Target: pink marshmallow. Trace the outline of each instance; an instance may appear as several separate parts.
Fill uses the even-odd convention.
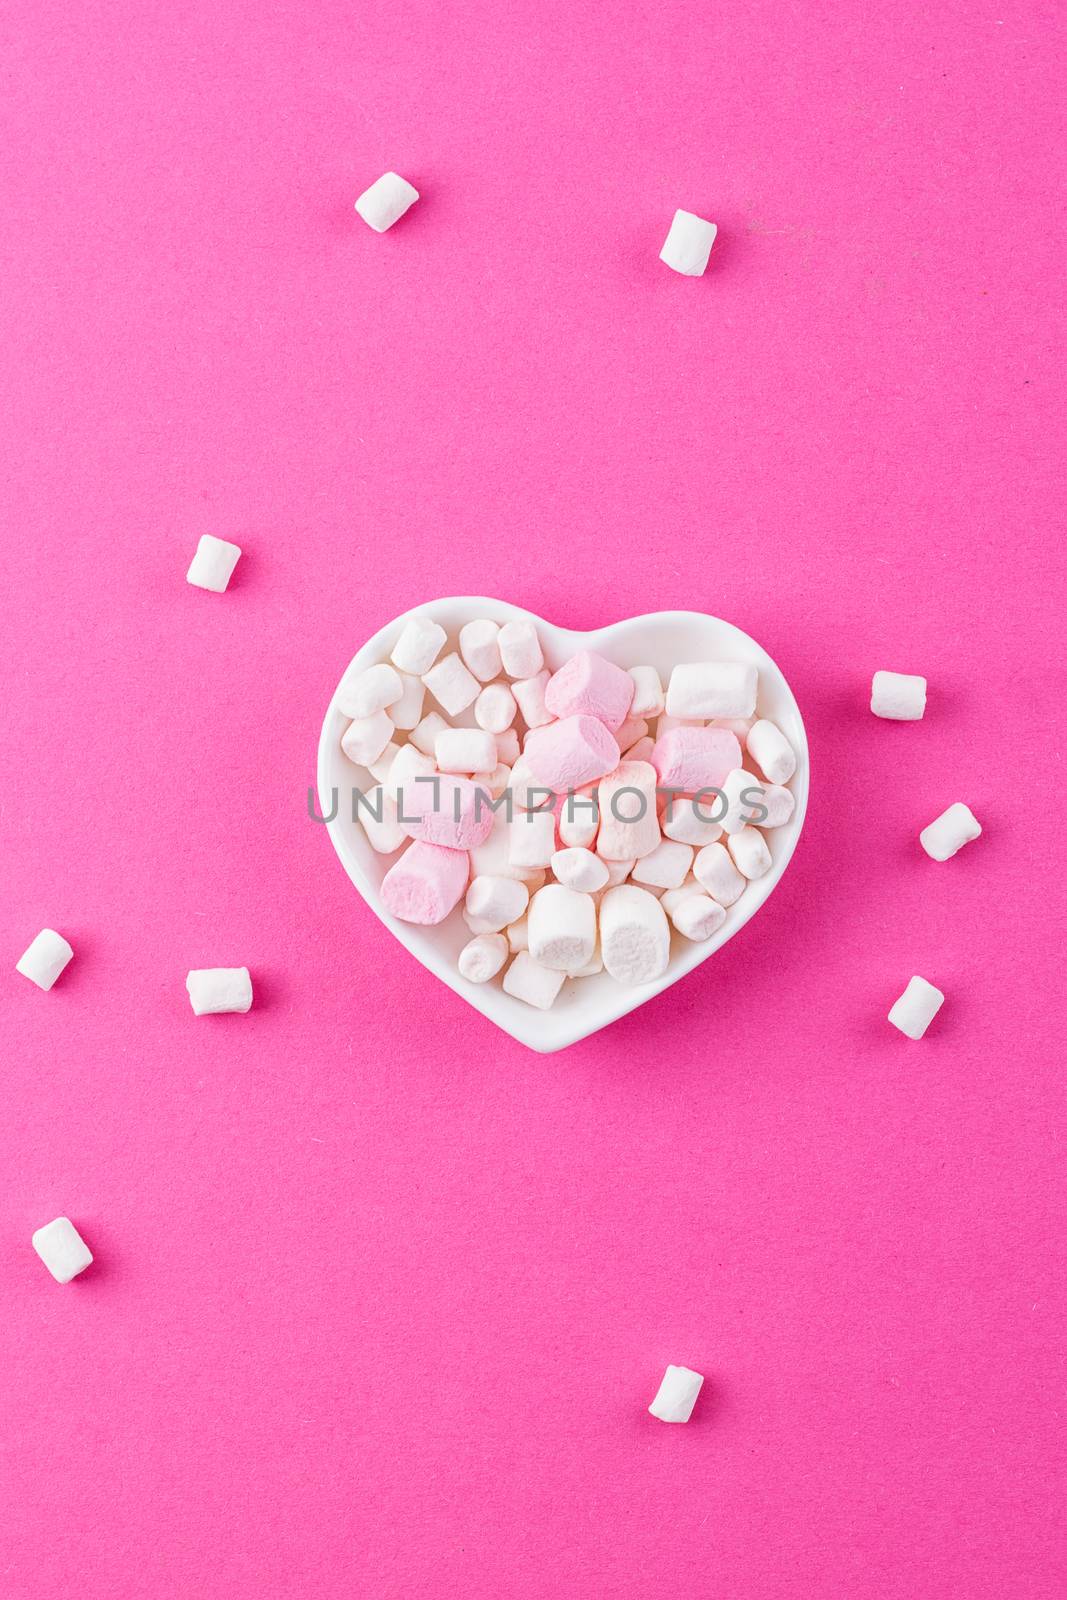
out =
[[[535,780],[557,793],[564,793],[593,782],[615,769],[621,759],[618,743],[602,721],[588,715],[572,715],[529,733],[522,756]],[[627,674],[622,674],[632,686]]]
[[[412,837],[437,847],[445,847],[449,852],[466,851],[483,845],[493,830],[494,814],[489,805],[490,796],[487,786],[464,777],[441,774],[433,779],[405,784],[398,820]]]
[[[692,795],[702,789],[719,787],[730,772],[739,766],[741,757],[740,745],[735,734],[725,729],[675,727],[658,739],[651,758],[661,785]]]
[[[381,897],[386,909],[400,920],[423,925],[440,924],[458,904],[467,886],[469,871],[469,858],[465,850],[445,848],[436,844],[419,841],[412,844],[386,874],[381,884]]]
[[[545,703],[548,710],[559,719],[580,716],[596,718],[611,730],[619,728],[626,720],[635,690],[634,681],[626,671],[594,652],[580,651],[550,678],[545,691]]]

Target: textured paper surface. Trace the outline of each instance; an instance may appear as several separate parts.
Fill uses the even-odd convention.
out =
[[[84,4],[9,4],[3,19],[3,684],[0,1242],[0,1585],[6,1600],[338,1598],[1051,1600],[1063,1583],[1062,583],[1055,353],[1060,340],[1058,30],[1046,5],[606,5]],[[764,913],[699,974],[599,1037],[548,1060],[514,1046],[387,941],[305,811],[319,720],[342,667],[371,629],[433,593],[497,592],[571,627],[664,607],[706,608],[747,628],[781,661],[807,717],[814,761],[810,821],[792,866]],[[183,985],[188,968],[248,963],[257,995],[249,1016],[194,1020]],[[83,1232],[97,1263],[66,1289],[51,1282],[29,1245],[33,1229],[62,1212]],[[877,723],[865,708],[875,668],[928,674],[931,709],[921,725]],[[720,224],[707,277],[684,281],[657,259],[676,206]],[[391,167],[424,195],[392,233],[375,237],[352,212],[355,196]],[[919,852],[917,830],[956,798],[972,805],[986,833],[943,867]],[[49,996],[19,979],[13,962],[44,924],[70,937],[76,958]],[[901,1039],[884,1015],[915,971],[949,997],[924,1042]],[[669,1361],[707,1374],[692,1423],[668,1429],[645,1412]],[[245,547],[225,597],[192,590],[183,576],[203,531]]]

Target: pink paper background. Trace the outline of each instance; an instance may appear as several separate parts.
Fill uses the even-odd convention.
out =
[[[1064,242],[1057,218],[1061,19],[1048,4],[744,3],[388,5],[21,0],[2,19],[3,681],[0,1242],[0,1586],[5,1600],[404,1597],[1042,1600],[1063,1593],[1064,1214],[1062,535],[1055,379]],[[494,592],[577,628],[660,607],[707,608],[755,633],[791,677],[813,741],[813,804],[796,859],[764,913],[698,975],[589,1043],[540,1059],[505,1038],[384,939],[304,808],[320,718],[342,666],[370,631],[419,599]],[[183,988],[187,967],[248,962],[257,1005],[248,1017],[194,1021]],[[676,205],[714,217],[722,229],[706,279],[681,280],[656,260]],[[29,1249],[31,1230],[65,1211],[99,1256],[90,1274],[61,1290]],[[352,213],[354,196],[388,166],[414,180],[424,199],[392,234],[376,238]],[[927,673],[931,710],[919,726],[875,722],[865,704],[877,667]],[[958,797],[984,821],[984,838],[943,867],[920,854],[916,830]],[[224,598],[187,587],[183,574],[202,531],[235,538],[246,552]],[[10,970],[41,924],[68,934],[77,959],[49,996]],[[661,1427],[644,1410],[669,1360],[709,1377],[690,1426]],[[914,971],[949,997],[922,1045],[896,1035],[884,1013]]]

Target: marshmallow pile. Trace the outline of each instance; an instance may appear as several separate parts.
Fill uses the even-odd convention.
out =
[[[375,852],[393,858],[380,887],[383,906],[399,920],[431,926],[461,916],[471,936],[458,957],[459,973],[472,984],[500,980],[505,993],[542,1010],[553,1006],[565,982],[605,972],[625,986],[654,982],[668,967],[673,940],[706,941],[720,929],[748,886],[772,866],[767,834],[793,816],[796,755],[779,727],[758,715],[758,670],[745,662],[706,661],[677,664],[665,688],[654,666],[623,667],[584,649],[550,672],[532,622],[472,620],[452,640],[430,616],[408,618],[387,661],[349,671],[337,692],[337,705],[348,720],[341,749],[372,781],[353,794],[354,812]]]

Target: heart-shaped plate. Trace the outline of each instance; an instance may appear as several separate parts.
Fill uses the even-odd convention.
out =
[[[647,1002],[707,960],[759,910],[780,880],[798,841],[807,806],[809,767],[806,733],[797,703],[779,667],[753,639],[732,624],[699,612],[671,611],[638,616],[589,633],[562,629],[510,603],[481,597],[446,597],[418,606],[383,627],[363,645],[345,671],[361,669],[387,659],[408,617],[428,613],[449,633],[448,651],[455,649],[459,629],[468,621],[527,619],[536,625],[548,669],[554,671],[581,648],[596,651],[624,668],[646,663],[656,666],[665,684],[676,663],[718,659],[753,663],[759,671],[758,714],[777,723],[797,754],[797,771],[790,783],[796,805],[789,823],[764,833],[773,859],[768,873],[748,886],[718,931],[705,942],[690,942],[674,934],[670,963],[661,978],[640,987],[619,986],[607,973],[565,982],[552,1009],[544,1013],[504,993],[498,981],[474,985],[459,976],[457,955],[471,936],[458,910],[436,928],[402,922],[385,911],[379,893],[383,877],[396,857],[376,854],[352,814],[351,790],[371,788],[374,778],[343,755],[340,740],[348,722],[332,697],[325,716],[318,750],[318,784],[321,815],[328,817],[337,791],[336,816],[327,824],[330,838],[350,879],[391,934],[444,983],[516,1040],[539,1052],[555,1052],[589,1035]],[[474,725],[470,710],[451,722]]]

